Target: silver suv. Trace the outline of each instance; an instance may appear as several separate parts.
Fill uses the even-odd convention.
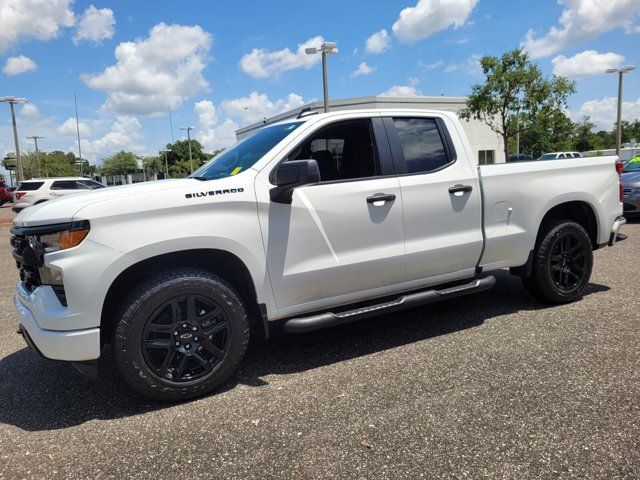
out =
[[[21,182],[13,193],[13,205],[12,210],[17,213],[28,207],[66,195],[105,187],[102,184],[90,179],[78,177],[62,177],[60,178],[53,178],[33,179]]]

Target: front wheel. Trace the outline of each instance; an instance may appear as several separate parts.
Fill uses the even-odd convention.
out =
[[[534,297],[546,302],[560,304],[574,301],[582,297],[583,291],[590,278],[593,265],[592,245],[588,234],[582,226],[574,222],[566,220],[561,220],[548,227],[541,241],[535,248],[531,276],[521,278],[525,287]]]
[[[206,271],[186,269],[168,272],[145,282],[126,302],[118,323],[114,342],[116,362],[123,377],[130,387],[147,397],[161,401],[181,401],[197,397],[213,391],[233,375],[244,355],[249,341],[249,323],[245,307],[236,291],[224,280]]]

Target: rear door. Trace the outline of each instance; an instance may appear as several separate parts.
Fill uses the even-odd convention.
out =
[[[404,223],[406,264],[405,281],[411,281],[453,274],[460,277],[473,275],[482,249],[483,242],[481,226],[481,194],[475,166],[466,157],[462,144],[456,135],[457,143],[453,141],[449,129],[454,129],[453,122],[445,118],[403,114],[384,118],[402,195]]]

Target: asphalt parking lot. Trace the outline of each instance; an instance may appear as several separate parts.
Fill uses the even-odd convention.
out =
[[[27,478],[438,478],[640,478],[640,222],[623,227],[629,239],[619,245],[596,252],[594,274],[583,301],[559,307],[544,307],[528,296],[516,278],[500,271],[496,288],[489,292],[303,336],[276,335],[271,341],[253,344],[236,379],[218,394],[180,405],[152,404],[128,391],[104,359],[102,378],[94,383],[76,375],[69,365],[43,360],[27,349],[15,331],[18,320],[11,303],[17,275],[10,253],[8,227],[0,228],[0,479]],[[9,218],[7,206],[0,208],[0,219]]]

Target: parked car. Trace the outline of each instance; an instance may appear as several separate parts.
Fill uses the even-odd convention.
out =
[[[624,165],[624,169],[622,175],[624,202],[623,204],[624,214],[628,216],[640,216],[640,157],[636,157],[638,161],[631,160]]]
[[[510,154],[508,158],[508,162],[533,161],[533,157],[530,155],[526,154]]]
[[[63,196],[80,192],[104,188],[104,185],[91,179],[77,177],[65,177],[63,178],[53,178],[33,179],[21,182],[13,194],[13,212],[19,212],[25,208],[35,205]]]
[[[12,195],[10,189],[8,188],[3,180],[0,180],[0,206],[1,206],[8,202],[12,201]]]
[[[15,218],[11,241],[21,278],[14,301],[25,341],[47,358],[68,361],[90,374],[104,344],[112,343],[116,366],[130,387],[155,400],[177,401],[200,396],[221,386],[237,369],[252,335],[267,335],[275,321],[289,333],[308,332],[410,307],[486,290],[496,283],[491,271],[509,267],[532,295],[547,303],[565,303],[580,299],[592,272],[594,250],[617,242],[623,224],[619,165],[614,157],[480,166],[456,114],[429,110],[372,109],[340,111],[297,117],[266,126],[195,171],[190,178],[121,186],[72,196],[26,209]]]
[[[537,159],[540,160],[550,160],[570,158],[584,158],[580,152],[553,152],[551,153],[546,153]]]

